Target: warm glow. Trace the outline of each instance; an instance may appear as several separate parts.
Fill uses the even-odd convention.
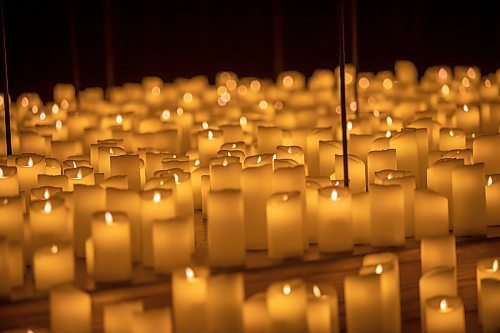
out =
[[[453,137],[454,135],[454,131],[451,129],[450,129],[448,134],[449,134],[450,137]]]
[[[360,88],[365,89],[367,89],[369,87],[370,83],[368,79],[364,77],[363,77],[359,79],[359,84]]]
[[[76,179],[81,179],[83,178],[83,174],[81,169],[79,169],[76,176]]]
[[[475,70],[471,67],[469,68],[468,68],[467,72],[467,76],[471,79],[475,79],[476,75]]]
[[[321,291],[319,287],[320,286],[314,285],[312,289],[313,293],[314,296],[318,298],[320,298],[322,296]]]
[[[46,115],[45,112],[41,112],[39,116],[40,120],[42,120],[42,121],[46,119]]]
[[[46,200],[50,198],[50,193],[48,189],[45,189],[43,196]]]
[[[357,109],[357,103],[358,102],[354,101],[349,104],[349,108],[353,111],[356,111]]]
[[[222,95],[223,93],[227,92],[227,88],[224,86],[219,86],[217,89],[217,93],[218,95]]]
[[[34,114],[38,113],[39,109],[37,105],[34,105],[32,108],[32,113]]]
[[[200,162],[198,159],[194,161],[194,165],[197,166],[201,165],[200,164]]]
[[[392,180],[393,178],[393,177],[392,173],[389,173],[387,177],[388,180]]]
[[[367,101],[368,101],[369,104],[372,105],[376,103],[377,101],[375,97],[371,96],[370,96]]]
[[[195,274],[193,269],[189,267],[188,266],[185,270],[186,279],[189,281],[193,280],[194,278],[195,280]]]
[[[383,80],[383,85],[384,89],[388,90],[392,88],[393,87],[393,83],[391,79],[387,78]]]
[[[56,130],[60,130],[62,129],[62,125],[63,125],[61,120],[57,120],[55,123],[55,126]]]
[[[488,79],[486,79],[484,83],[485,87],[490,88],[491,86],[491,81]]]
[[[442,94],[444,95],[448,95],[450,93],[450,89],[448,85],[443,85],[441,89]]]
[[[0,178],[6,178],[4,174],[4,172],[2,168],[0,168]]]
[[[227,156],[232,156],[230,151],[228,151],[227,154]]]
[[[375,273],[379,275],[382,274],[383,270],[383,268],[381,264],[379,264],[376,266]]]
[[[493,183],[493,181],[492,176],[489,176],[487,180],[487,186],[491,186]]]
[[[159,203],[161,199],[161,194],[159,192],[155,192],[153,196],[153,202],[155,203]]]
[[[347,85],[351,84],[353,80],[353,76],[349,73],[345,73],[345,84]]]
[[[262,160],[261,156],[258,156],[256,163],[257,163],[257,164],[261,162]]]
[[[184,109],[180,107],[179,106],[176,110],[176,113],[178,116],[182,116],[184,113]]]
[[[240,85],[237,90],[238,94],[243,95],[244,95],[248,92],[248,88],[246,86],[242,85]]]
[[[235,89],[237,85],[236,81],[232,79],[228,79],[226,83],[226,87],[230,90],[231,90]]]
[[[268,105],[268,102],[264,100],[261,100],[259,103],[259,108],[263,110],[267,109]]]
[[[221,94],[220,98],[221,102],[226,103],[228,103],[230,101],[231,97],[230,93],[226,92],[223,92],[225,93]]]
[[[52,209],[52,206],[50,201],[46,201],[44,205],[44,212],[47,214],[51,213]]]
[[[229,164],[228,163],[227,159],[224,159],[222,165],[224,167],[225,167]]]
[[[153,96],[159,96],[161,91],[160,88],[161,87],[156,86],[152,88],[151,92]]]
[[[112,212],[107,211],[106,213],[105,211],[104,218],[107,225],[111,225],[113,222],[113,217],[111,213]]]
[[[470,86],[470,82],[469,78],[465,77],[466,78],[463,78],[461,82],[462,82],[462,85],[466,88],[468,88]]]
[[[246,117],[241,117],[239,121],[240,125],[241,126],[245,126],[247,123],[248,122]]]
[[[495,259],[492,264],[492,270],[493,272],[497,272],[498,271],[499,265],[498,259]]]
[[[286,297],[287,296],[291,294],[291,288],[290,284],[287,284],[283,285],[283,293]]]
[[[175,184],[179,184],[179,176],[176,174],[173,175]]]
[[[289,198],[287,194],[285,194],[282,196],[282,200],[284,201],[288,201]]]
[[[252,80],[250,83],[250,89],[255,92],[259,91],[261,87],[261,85],[259,81],[257,80]]]
[[[33,167],[34,163],[32,157],[30,156],[28,160],[27,165],[29,167]]]
[[[374,117],[378,118],[380,116],[380,112],[378,110],[374,110],[373,113]]]
[[[170,119],[171,115],[170,111],[168,110],[163,110],[161,114],[161,116],[162,120],[166,120],[165,121]]]
[[[388,116],[386,119],[386,121],[387,125],[391,125],[393,124],[393,120],[391,116]]]
[[[391,138],[392,134],[390,130],[387,130],[385,136],[387,138]]]
[[[439,306],[440,312],[446,312],[448,309],[448,305],[446,299],[442,299],[440,302]]]
[[[445,80],[447,78],[448,74],[446,69],[444,68],[440,68],[438,72],[438,75],[440,79]]]
[[[347,131],[352,131],[353,127],[353,125],[351,121],[348,121],[347,124]]]
[[[234,142],[231,147],[233,148],[231,149],[235,149],[237,146]]]
[[[122,124],[123,120],[123,119],[122,115],[118,114],[117,116],[116,114],[115,120],[117,124]]]
[[[338,198],[338,194],[337,190],[332,190],[331,195],[331,200],[336,201]]]
[[[65,99],[64,98],[61,102],[61,107],[64,109],[68,109],[69,105],[69,102]]]
[[[212,131],[208,131],[208,139],[211,140],[213,139],[213,135],[214,136]]]
[[[21,103],[23,107],[27,107],[29,103],[29,101],[27,97],[23,97],[21,101]]]
[[[208,129],[209,126],[207,122],[205,121],[203,122],[202,123],[202,128],[204,129]]]
[[[51,110],[53,114],[57,114],[59,112],[59,108],[57,104],[54,104],[51,109]]]
[[[52,245],[50,250],[52,254],[57,254],[59,251],[58,247],[56,245]]]
[[[72,164],[73,164],[73,168],[77,168],[77,164],[73,159]]]
[[[191,103],[193,100],[193,95],[191,93],[187,92],[183,95],[183,101],[186,103]]]
[[[463,107],[463,111],[466,112],[470,111],[469,110],[469,109],[468,105],[464,105]]]
[[[288,154],[292,154],[293,153],[291,145],[290,148],[289,146],[287,150]]]
[[[282,83],[283,81],[283,86],[287,88],[291,88],[292,87],[294,82],[293,77],[289,75],[285,75],[283,78]]]

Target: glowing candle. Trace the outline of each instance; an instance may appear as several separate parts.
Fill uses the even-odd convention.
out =
[[[348,159],[349,173],[349,187],[353,195],[358,193],[365,192],[367,183],[366,180],[365,163],[359,158],[353,155],[349,155]],[[335,178],[341,181],[344,177],[343,168],[343,155],[335,155]]]
[[[258,153],[261,154],[271,153],[272,154],[276,152],[276,147],[283,144],[283,132],[280,128],[272,126],[258,126],[257,133],[257,141]]]
[[[90,333],[92,330],[92,303],[91,296],[85,292],[69,285],[61,285],[50,290],[50,327],[52,333],[63,333],[71,331],[77,333]]]
[[[352,205],[351,196],[349,189],[345,188],[326,187],[319,191],[318,212],[318,238],[319,250],[323,252],[338,252],[351,251],[353,247]]]
[[[207,202],[208,208],[207,231],[208,253],[210,263],[214,266],[243,266],[245,262],[245,243],[243,213],[243,202],[241,192],[236,190],[224,190],[220,191],[209,191]]]
[[[291,280],[287,281],[276,282],[270,285],[267,290],[267,306],[269,314],[271,327],[271,332],[285,332],[292,333],[307,332],[307,320],[306,316],[307,300],[307,293],[305,283],[301,280]]]
[[[460,129],[452,128],[443,128],[440,130],[439,149],[441,151],[447,151],[461,149],[466,149],[466,137],[464,131]]]
[[[456,269],[453,267],[438,267],[422,275],[419,281],[419,293],[420,311],[421,325],[425,328],[426,318],[426,301],[431,298],[439,295],[456,296],[458,292],[457,290]]]
[[[448,200],[446,197],[432,191],[426,190],[417,190],[415,193],[414,209],[415,213],[414,217],[415,219],[414,237],[418,240],[425,238],[439,237],[448,235],[449,229]]]
[[[425,306],[426,319],[425,322],[425,331],[428,333],[466,333],[465,324],[465,312],[463,303],[459,297],[454,297],[446,295],[438,295],[427,300]]]
[[[50,244],[70,240],[67,216],[67,210],[64,204],[64,200],[60,198],[53,198],[48,200],[32,202],[30,206],[30,220],[29,218],[33,249]]]
[[[454,235],[445,236],[436,238],[426,238],[422,239],[420,244],[421,250],[421,271],[423,275],[435,268],[443,266],[452,267],[457,267],[455,237]]]
[[[307,323],[309,332],[326,333],[339,333],[338,303],[338,298],[336,290],[334,287],[328,284],[315,284],[308,287],[307,304]]]
[[[396,149],[385,149],[387,150],[374,151],[370,151],[367,156],[367,164],[368,184],[374,183],[375,173],[382,170],[397,170],[396,153]]]
[[[96,282],[126,281],[131,278],[132,265],[130,237],[130,223],[125,213],[102,211],[93,214],[93,218],[91,226],[91,230],[94,255],[94,262],[93,275]]]
[[[206,306],[207,296],[207,281],[210,273],[208,269],[203,267],[186,267],[188,268],[175,270],[172,274],[172,299],[175,328],[175,333],[205,332],[207,329],[207,310]]]
[[[268,312],[267,308],[266,295],[263,293],[259,293],[252,296],[245,301],[243,308],[244,325],[245,333],[270,333],[270,321]]]
[[[366,244],[370,243],[371,233],[371,211],[370,204],[371,206],[370,192],[364,192],[352,196],[352,211],[353,233],[353,240],[355,244]]]
[[[307,226],[306,230],[308,237],[309,243],[313,244],[317,244],[318,240],[318,191],[322,186],[316,182],[312,180],[308,180],[306,183],[306,226]]]
[[[427,183],[426,169],[428,164],[428,147],[426,142],[424,146],[422,143],[422,133],[416,129],[406,130],[390,138],[390,146],[392,149],[396,149],[396,155],[398,170],[403,170],[410,171],[415,176],[417,188],[425,188]]]
[[[143,187],[142,186],[140,176],[140,160],[138,154],[126,154],[128,155],[110,156],[110,176],[121,175],[126,175],[128,180],[128,185],[130,189],[139,190]]]
[[[298,146],[285,146],[279,145],[281,146],[277,146],[276,151],[278,160],[279,159],[291,159],[298,163],[299,164],[304,164],[304,152],[302,148]]]
[[[176,212],[173,190],[150,190],[141,192],[141,222],[142,228],[141,232],[142,236],[142,262],[145,267],[153,267],[153,242],[152,229],[154,220],[168,219],[175,216]]]
[[[37,178],[39,174],[45,174],[45,164],[44,157],[38,155],[32,154],[28,154],[20,156],[15,159],[15,163],[17,167],[17,172],[19,184],[19,191],[25,191],[37,186]]]
[[[64,173],[68,178],[70,191],[72,188],[73,190],[75,185],[95,185],[94,172],[92,168],[86,167],[76,167],[78,168],[66,169]]]
[[[307,168],[307,172],[309,176],[320,176],[319,163],[319,145],[320,141],[327,141],[332,139],[332,128],[315,128],[307,135],[306,140],[306,152]]]
[[[304,230],[302,216],[301,196],[299,192],[283,192],[272,195],[267,202],[267,227],[268,249],[268,256],[273,259],[282,259],[292,257],[298,257],[302,256],[304,250],[303,239]]]
[[[207,312],[208,332],[244,333],[243,314],[244,288],[243,274],[239,273],[237,274],[223,274],[210,277],[208,281],[207,296],[207,304],[206,302]]]
[[[496,175],[491,175],[487,177],[486,182],[485,194],[486,198],[486,217],[488,225],[500,225],[500,205],[497,203],[500,202],[500,176]]]
[[[405,244],[404,205],[403,189],[398,185],[373,185],[370,187],[371,213],[371,244],[374,246],[400,246]]]
[[[474,163],[484,163],[485,167],[485,174],[500,174],[500,155],[496,153],[500,143],[500,134],[496,134],[494,135],[481,135],[475,138],[473,142],[473,157]]]
[[[8,244],[6,238],[0,238],[0,297],[10,297],[11,287],[10,275],[9,268],[9,261]]]
[[[210,158],[215,157],[220,148],[224,142],[223,141],[222,131],[208,129],[199,132],[198,137],[198,146],[199,158],[201,166],[208,166]]]
[[[219,158],[213,159],[210,163],[210,171],[211,189],[215,191],[222,190],[227,190],[231,189],[238,190],[241,188],[241,164],[238,157],[225,157],[223,158]]]
[[[319,176],[325,176],[330,177],[335,171],[335,155],[342,155],[342,147],[341,142],[333,141],[319,141]]]
[[[500,269],[499,267],[500,257],[495,257],[493,258],[488,258],[479,260],[476,266],[476,281],[478,301],[478,316],[480,323],[484,318],[482,308],[482,302],[483,298],[488,297],[483,289],[483,283],[484,279],[493,279],[500,280]]]
[[[37,290],[45,291],[56,285],[66,283],[72,283],[75,276],[75,267],[73,249],[70,244],[58,243],[40,248],[34,252],[33,267],[35,286]]]
[[[12,197],[8,198],[0,198],[0,237],[4,237],[7,241],[12,242],[23,242],[23,233],[24,235],[23,226],[24,221],[23,210],[23,203],[21,197]]]
[[[481,309],[479,317],[481,323],[482,321],[483,332],[498,332],[500,329],[500,318],[498,315],[498,300],[500,296],[500,279],[491,279],[487,278],[482,280],[482,292],[479,301],[478,305]]]
[[[17,172],[17,168],[15,167],[4,166],[0,166],[0,197],[8,197],[15,196],[19,195],[19,184]]]
[[[109,304],[104,305],[103,314],[103,322],[104,332],[109,333],[131,333],[131,329],[132,319],[134,314],[143,312],[143,305],[142,301],[132,301],[130,302],[125,302]]]
[[[479,132],[480,128],[480,117],[479,108],[474,105],[469,105],[465,104],[460,108],[456,110],[454,115],[456,120],[457,127],[458,127],[464,130],[466,134],[470,134]]]

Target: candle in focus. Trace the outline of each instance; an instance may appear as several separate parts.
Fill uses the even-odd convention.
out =
[[[465,318],[464,305],[460,298],[446,295],[438,295],[427,300],[425,306],[426,319],[425,330],[426,333],[466,333],[465,324]]]

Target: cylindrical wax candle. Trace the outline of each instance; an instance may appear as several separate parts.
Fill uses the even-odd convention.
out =
[[[267,304],[271,326],[271,332],[276,333],[300,333],[307,332],[307,324],[306,311],[307,295],[306,286],[302,280],[291,280],[287,281],[276,282],[270,285],[267,290]]]

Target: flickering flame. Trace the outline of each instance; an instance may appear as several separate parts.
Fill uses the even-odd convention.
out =
[[[490,88],[491,86],[491,81],[488,79],[486,79],[484,83],[485,87]]]
[[[21,103],[23,107],[27,107],[29,103],[29,101],[27,97],[23,97],[21,101]]]
[[[48,189],[45,189],[43,196],[45,200],[49,199],[50,197],[50,193]]]
[[[72,164],[73,164],[73,168],[77,168],[77,164],[73,159]]]
[[[289,198],[287,194],[285,194],[282,196],[282,200],[284,201],[288,201]]]
[[[152,88],[151,92],[153,96],[157,96],[160,95],[161,89],[160,91],[160,87],[156,86]]]
[[[228,151],[227,154],[227,156],[232,156],[230,151]]]
[[[335,190],[334,189],[331,193],[331,200],[336,201],[338,198],[338,192]]]
[[[454,135],[454,131],[451,129],[450,129],[448,134],[449,134],[450,137],[453,137]]]
[[[360,87],[360,88],[365,89],[367,89],[369,87],[370,83],[368,79],[364,77],[363,77],[359,79],[359,83],[358,83]]]
[[[392,88],[393,87],[393,83],[391,79],[387,78],[383,80],[383,85],[384,89],[388,90]]]
[[[493,272],[497,272],[498,271],[499,265],[498,259],[495,259],[492,264],[492,270]]]
[[[155,203],[159,203],[161,199],[161,194],[159,192],[155,192],[153,196],[153,202]]]
[[[448,309],[448,304],[446,300],[447,299],[442,299],[440,302],[439,306],[440,310],[440,312],[446,312]]]
[[[163,110],[161,114],[161,116],[162,120],[166,120],[165,121],[170,119],[171,115],[170,111],[168,110]]]
[[[179,106],[176,110],[176,114],[179,116],[182,116],[184,112],[184,109],[180,107]]]
[[[247,118],[245,117],[241,117],[239,121],[240,125],[241,126],[245,126],[248,122]]]
[[[123,118],[121,114],[117,114],[119,115],[116,115],[115,120],[117,124],[122,124],[123,120]]]
[[[391,125],[393,124],[393,120],[391,116],[388,116],[386,119],[386,121],[387,125]]]
[[[176,174],[172,175],[174,176],[174,180],[175,184],[179,184],[179,176]]]
[[[351,121],[348,121],[347,124],[347,131],[352,131],[353,127],[353,125]]]
[[[42,120],[42,121],[46,119],[46,115],[45,112],[41,112],[39,116],[40,120]]]
[[[58,247],[56,245],[52,245],[50,250],[52,254],[57,254],[59,251]]]
[[[491,176],[489,176],[487,180],[487,186],[491,186],[493,182],[493,180]]]
[[[106,213],[105,211],[104,218],[107,225],[111,225],[113,222],[113,217],[111,213],[112,212],[107,211]]]
[[[263,110],[267,109],[268,105],[268,102],[264,100],[261,100],[259,103],[259,107],[262,111]]]
[[[272,159],[273,161],[277,159],[277,155],[278,154],[274,153]]]
[[[466,88],[468,88],[470,86],[470,82],[469,78],[466,77],[462,79],[462,85]]]
[[[4,172],[2,168],[0,168],[0,178],[5,178]]]
[[[447,78],[448,74],[445,68],[440,68],[438,72],[439,77],[444,80],[445,79]]]
[[[195,277],[195,273],[193,269],[189,267],[188,266],[185,270],[186,279],[190,281],[194,279]]]
[[[284,284],[282,290],[283,288],[283,293],[286,297],[287,296],[291,294],[291,288],[290,284]]]
[[[382,274],[383,270],[383,268],[381,264],[379,264],[376,266],[375,273],[378,275]]]
[[[208,129],[208,127],[209,127],[207,122],[205,121],[203,122],[202,123],[202,128],[204,129]]]
[[[81,179],[83,178],[83,174],[81,169],[79,169],[76,176],[76,179]]]
[[[61,106],[63,109],[67,109],[69,106],[69,102],[65,99],[64,98],[61,102]]]
[[[2,202],[3,205],[7,205],[9,201],[8,198],[4,198]]]
[[[57,104],[54,104],[51,109],[51,110],[53,114],[57,114],[59,112],[59,108]]]
[[[113,148],[110,148],[109,150],[109,154],[114,154],[114,152]]]
[[[336,185],[336,187],[340,185],[340,182],[337,180],[334,185],[335,187]]]
[[[469,68],[468,68],[467,72],[467,76],[471,79],[475,79],[476,75],[475,70],[471,67]]]
[[[390,130],[387,130],[385,136],[387,138],[391,138],[392,134]]]
[[[393,174],[391,173],[389,173],[387,177],[388,180],[392,180],[393,178]]]
[[[228,103],[230,101],[231,97],[230,93],[226,92],[225,92],[221,94],[220,99],[223,103]]]
[[[466,103],[463,107],[463,111],[466,112],[470,111],[469,110],[468,104],[467,106]]]
[[[314,285],[312,289],[313,293],[314,296],[318,298],[320,298],[322,296],[321,291],[319,287],[320,286]]]
[[[222,165],[224,167],[225,167],[229,164],[228,163],[227,159],[224,159]]]
[[[55,124],[55,126],[56,130],[60,130],[62,129],[62,125],[63,125],[61,120],[57,120]]]
[[[212,131],[208,131],[208,139],[211,140],[213,139],[213,132]]]
[[[39,109],[38,106],[34,105],[32,108],[32,113],[34,114],[38,113]]]
[[[252,80],[250,83],[250,89],[255,92],[259,91],[261,87],[261,85],[259,81],[257,80]]]
[[[289,149],[287,150],[288,154],[292,154],[293,153],[292,148],[291,146],[287,148]]]
[[[197,166],[201,165],[200,164],[200,162],[198,159],[194,161],[194,165]]]
[[[446,84],[442,86],[441,91],[443,95],[448,95],[450,93],[450,89],[448,85],[446,85]]]
[[[291,88],[292,87],[294,82],[293,77],[289,75],[285,75],[283,78],[282,83],[283,81],[283,86],[287,88]]]
[[[34,163],[32,157],[30,156],[28,160],[27,165],[29,167],[33,167]]]
[[[47,214],[51,213],[52,209],[52,206],[50,201],[46,201],[44,205],[44,212]]]
[[[261,156],[258,156],[256,163],[257,163],[257,164],[261,162],[262,160]]]
[[[183,101],[186,103],[191,103],[193,100],[193,95],[191,93],[187,92],[183,95]]]
[[[374,110],[373,113],[374,117],[378,117],[377,118],[380,116],[380,112],[378,110]]]

